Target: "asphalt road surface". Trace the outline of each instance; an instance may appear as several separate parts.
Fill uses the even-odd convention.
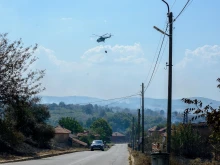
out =
[[[117,144],[113,146],[107,151],[101,151],[97,150],[93,151],[89,151],[77,152],[69,154],[66,154],[58,156],[50,157],[42,159],[34,160],[20,162],[8,163],[4,165],[129,165],[129,161],[128,160],[129,154],[127,146],[127,144]]]

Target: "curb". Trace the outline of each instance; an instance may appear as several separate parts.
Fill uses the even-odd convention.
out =
[[[34,160],[45,158],[49,157],[62,155],[76,152],[82,152],[80,151],[74,150],[76,151],[68,151],[59,153],[51,154],[47,154],[39,156],[30,157],[17,159],[13,160],[8,160],[0,161],[0,164],[6,163],[17,162],[23,161]]]
[[[133,155],[131,153],[131,159],[132,165],[135,165],[135,163]]]

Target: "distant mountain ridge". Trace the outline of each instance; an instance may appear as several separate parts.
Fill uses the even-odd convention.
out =
[[[83,96],[66,96],[62,97],[56,96],[40,96],[41,98],[41,103],[44,104],[50,104],[54,103],[59,104],[60,102],[64,102],[66,104],[82,104],[80,105],[86,104],[90,104],[88,103],[95,104],[104,106],[115,107],[119,107],[123,108],[136,109],[140,108],[140,98],[135,97],[123,99],[124,100],[116,100],[104,101],[105,99]],[[167,108],[167,99],[158,99],[150,98],[146,98],[144,99],[145,103],[145,108],[148,108],[154,110],[166,110]],[[173,111],[182,111],[188,107],[190,106],[186,104],[181,101],[181,99],[173,99],[172,104]],[[219,107],[220,105],[220,101],[213,100],[208,98],[200,97],[193,97],[190,99],[197,99],[202,101],[204,106],[205,105],[210,104],[215,108]]]

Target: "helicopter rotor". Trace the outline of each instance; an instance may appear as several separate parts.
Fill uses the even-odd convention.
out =
[[[101,37],[101,36],[94,34],[92,35],[95,36]]]

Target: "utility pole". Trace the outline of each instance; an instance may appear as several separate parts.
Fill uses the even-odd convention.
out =
[[[145,146],[144,139],[144,83],[142,83],[142,153],[144,153],[144,144]]]
[[[167,5],[168,10],[167,17],[168,15],[169,32],[169,34],[168,34],[165,32],[154,26],[154,28],[163,34],[168,36],[169,38],[169,62],[167,66],[168,66],[168,96],[167,113],[167,153],[170,153],[171,149],[171,122],[172,104],[172,41],[173,35],[172,37],[173,29],[173,14],[174,13],[170,12],[169,5],[165,0],[161,0]]]
[[[138,138],[137,136],[138,140],[138,151],[140,151],[140,109],[138,109]]]
[[[172,40],[173,24],[173,13],[168,11],[169,26],[169,55],[168,72],[168,96],[167,113],[167,153],[170,153],[171,149],[171,121],[172,105]]]
[[[134,151],[134,143],[135,145],[134,139],[135,141],[134,134],[134,118],[133,116],[132,125],[132,148]]]

